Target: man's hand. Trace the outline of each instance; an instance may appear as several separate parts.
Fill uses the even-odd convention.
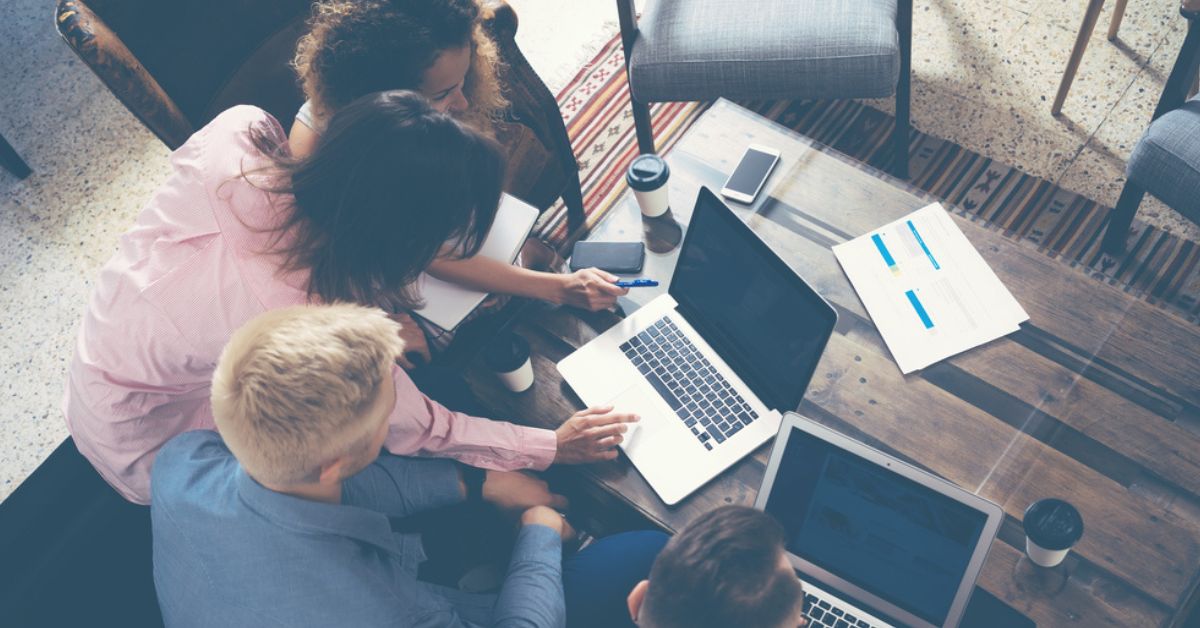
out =
[[[482,489],[482,498],[499,509],[514,516],[535,506],[546,506],[564,511],[568,505],[567,498],[550,492],[546,482],[533,476],[520,472],[488,471]]]
[[[401,312],[388,315],[391,319],[399,323],[401,327],[399,334],[405,344],[403,352],[397,359],[397,363],[407,371],[411,371],[420,365],[418,361],[427,365],[433,360],[423,331],[407,312]]]
[[[617,276],[595,268],[588,268],[561,276],[560,292],[556,302],[590,311],[598,311],[614,307],[618,297],[628,293],[628,289],[616,286]]]
[[[575,414],[565,422],[556,430],[557,450],[554,462],[561,464],[576,464],[616,459],[617,455],[616,447],[623,439],[622,435],[629,428],[624,424],[640,420],[636,415],[621,413],[613,413],[611,406],[590,408]]]
[[[521,517],[521,525],[543,525],[552,529],[559,533],[564,542],[568,542],[574,539],[577,533],[564,517],[554,510],[543,506],[538,506],[525,511]]]

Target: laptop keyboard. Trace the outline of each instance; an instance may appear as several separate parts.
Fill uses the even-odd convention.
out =
[[[822,627],[827,628],[871,628],[872,624],[845,611],[836,604],[808,592],[805,596],[805,616],[808,620],[807,627],[812,628]]]
[[[620,349],[708,451],[724,442],[758,417],[745,400],[729,384],[668,317],[663,317],[621,345]]]

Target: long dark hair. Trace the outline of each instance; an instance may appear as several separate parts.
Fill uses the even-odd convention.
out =
[[[276,184],[269,191],[293,195],[292,210],[283,217],[270,248],[284,257],[284,269],[310,271],[308,294],[325,302],[346,301],[394,309],[419,307],[420,301],[414,290],[415,281],[447,244],[457,244],[454,253],[465,258],[477,253],[495,218],[504,179],[504,159],[497,143],[473,129],[432,108],[423,96],[406,90],[368,94],[337,111],[312,154],[302,159],[292,158],[275,137],[255,132],[252,138],[257,148],[273,158]]]

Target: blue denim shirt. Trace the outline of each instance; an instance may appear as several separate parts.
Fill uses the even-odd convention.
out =
[[[448,460],[403,458],[386,454],[344,484],[342,505],[307,500],[268,490],[246,474],[215,431],[194,431],[178,435],[159,451],[152,473],[152,510],[154,579],[166,626],[262,627],[267,626],[427,627],[462,626],[563,626],[565,620],[561,573],[561,540],[556,532],[545,526],[525,526],[519,534],[504,586],[498,595],[474,595],[418,581],[415,570],[424,556],[418,536],[392,533],[388,516],[402,517],[463,500],[456,465]]]

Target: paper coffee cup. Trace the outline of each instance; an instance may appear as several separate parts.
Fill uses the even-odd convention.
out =
[[[1026,536],[1026,552],[1032,562],[1042,567],[1055,567],[1063,561],[1075,543],[1082,537],[1083,531],[1082,517],[1076,508],[1064,500],[1055,498],[1046,498],[1033,503],[1026,510],[1023,519],[1023,525]]]
[[[1045,567],[1053,567],[1059,565],[1064,559],[1071,549],[1051,550],[1039,546],[1026,536],[1026,552],[1032,562],[1040,566]]]
[[[529,389],[533,385],[534,377],[531,360],[527,358],[522,365],[515,370],[510,372],[497,372],[497,375],[503,384],[512,392],[523,392]]]
[[[523,392],[529,389],[534,383],[534,374],[530,357],[530,348],[528,342],[522,337],[513,333],[508,333],[496,339],[487,346],[484,355],[484,361],[488,368],[495,372],[506,388],[513,392]]]
[[[655,154],[642,154],[635,158],[631,163],[627,171],[626,179],[628,184],[633,191],[642,214],[648,217],[659,217],[669,209],[668,184],[670,170],[665,160]]]

